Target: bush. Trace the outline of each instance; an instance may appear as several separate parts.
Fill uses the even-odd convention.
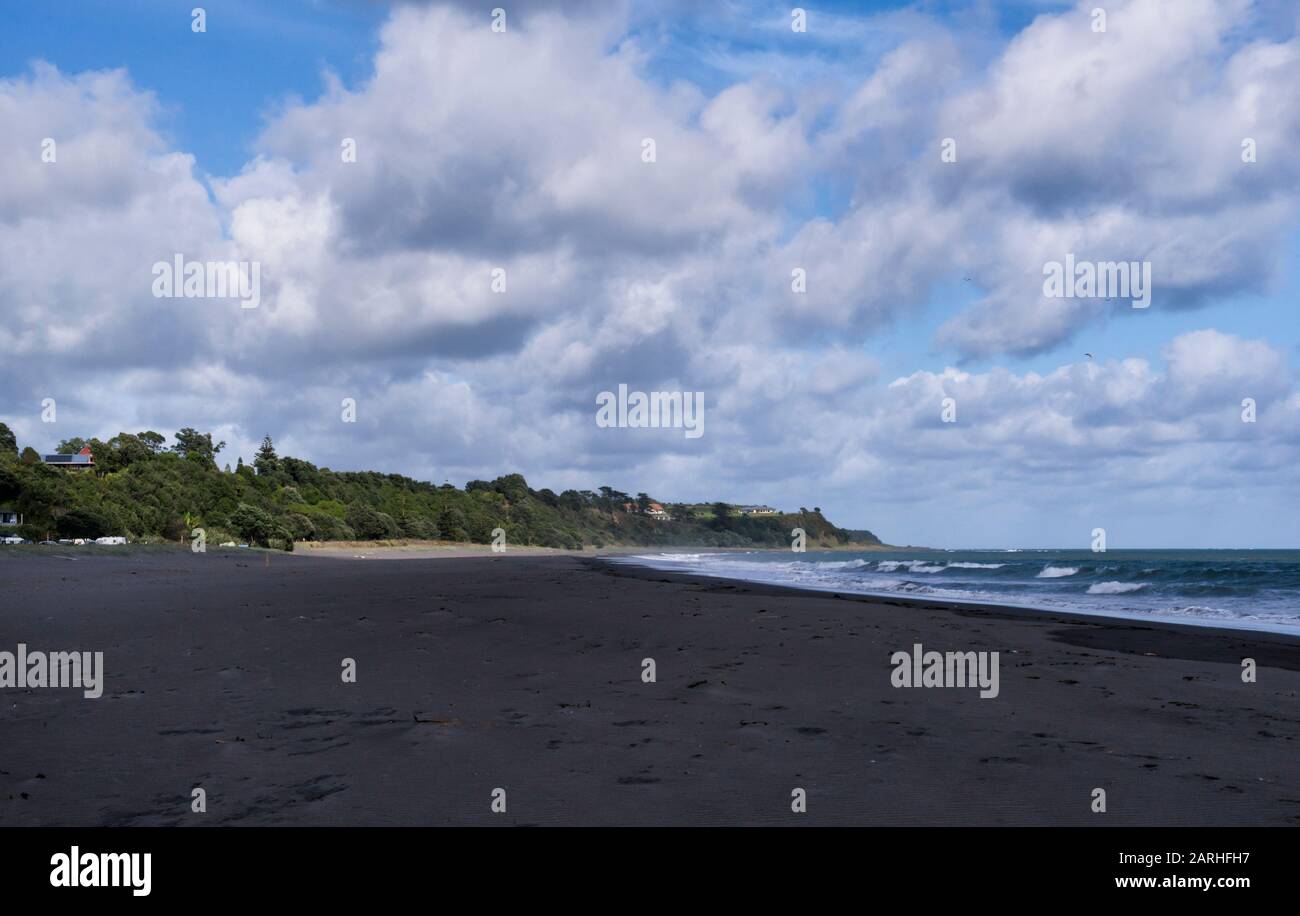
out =
[[[178,516],[173,516],[164,523],[162,530],[162,534],[165,539],[173,541],[180,541],[190,535],[191,530],[187,526],[184,519]]]
[[[313,521],[317,539],[324,541],[348,541],[355,540],[357,536],[353,529],[341,520],[328,515],[315,517]]]
[[[521,474],[515,473],[496,478],[490,485],[492,489],[506,498],[512,505],[522,503],[530,493],[525,479]]]
[[[452,508],[441,514],[439,521],[439,534],[443,539],[457,541],[466,541],[470,539],[466,529],[467,522],[464,512],[458,508]]]
[[[346,520],[348,526],[352,528],[358,538],[364,540],[375,540],[396,538],[401,536],[400,530],[393,518],[387,514],[363,505],[352,505],[348,510]]]
[[[113,521],[107,516],[99,511],[87,508],[74,508],[56,520],[56,530],[61,538],[79,538],[92,539],[115,534]]]
[[[291,512],[286,515],[284,524],[291,536],[297,540],[315,540],[317,536],[316,526],[310,518],[300,513]]]
[[[245,540],[251,545],[269,547],[271,538],[277,536],[281,530],[269,514],[262,510],[246,503],[240,503],[235,512],[230,516],[229,527],[241,538]]]
[[[410,514],[405,514],[400,520],[400,527],[404,537],[422,540],[429,540],[436,539],[438,535],[438,529],[435,521],[427,517]]]
[[[15,532],[18,536],[33,542],[38,542],[45,539],[49,529],[35,524],[27,523],[18,526]]]

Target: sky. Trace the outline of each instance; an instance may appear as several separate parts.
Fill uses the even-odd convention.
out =
[[[788,3],[617,0],[404,2],[218,0],[196,32],[194,2],[69,0],[56,4],[0,3],[0,419],[40,452],[67,438],[198,426],[228,443],[219,460],[250,459],[264,434],[286,453],[338,470],[372,469],[454,484],[519,471],[536,487],[646,491],[658,499],[821,507],[837,525],[870,529],[890,543],[951,547],[1086,547],[1099,526],[1114,547],[1300,547],[1300,297],[1300,43],[1292,4],[1244,0],[824,3],[805,7],[801,32]],[[624,384],[633,391],[702,392],[705,433],[598,425],[597,396]],[[1044,295],[1044,266],[1074,259],[1149,264],[1150,307],[1117,297]],[[155,264],[244,261],[259,268],[260,301],[157,296]]]

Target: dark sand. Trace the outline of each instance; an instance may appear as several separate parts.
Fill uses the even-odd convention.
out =
[[[345,561],[236,550],[57,559],[47,547],[0,558],[0,650],[104,650],[107,679],[103,699],[84,699],[79,690],[0,690],[0,825],[262,825],[399,824],[1294,825],[1300,823],[1300,639],[916,602],[853,599],[622,568],[574,556]],[[970,689],[893,689],[889,655],[918,641],[935,650],[994,650],[1001,653],[1001,694],[989,700]],[[1259,662],[1258,684],[1242,684],[1239,661],[1249,655]],[[208,790],[208,813],[189,813],[193,786]],[[808,814],[790,813],[792,788],[808,790]],[[340,682],[342,658],[358,660],[358,684]],[[1092,788],[1107,789],[1108,813],[1090,813]],[[489,811],[493,788],[507,789],[508,813]],[[658,683],[641,683],[641,659],[657,661]]]

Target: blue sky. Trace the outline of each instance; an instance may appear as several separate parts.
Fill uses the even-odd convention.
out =
[[[250,0],[223,0],[205,5],[212,28],[199,41],[189,30],[192,9],[199,5],[188,0],[107,0],[92,2],[4,5],[5,28],[0,33],[0,54],[7,76],[22,73],[33,58],[47,61],[66,71],[127,68],[136,84],[155,93],[165,110],[161,124],[178,147],[194,153],[202,170],[219,175],[236,174],[252,154],[252,144],[262,125],[261,114],[278,106],[286,96],[314,98],[322,91],[322,73],[328,69],[350,84],[370,76],[378,26],[386,15],[383,4],[294,0],[261,3]]]
[[[871,527],[892,541],[953,546],[1070,546],[1103,514],[1131,546],[1291,546],[1300,541],[1295,520],[1259,517],[1296,493],[1300,171],[1294,15],[1273,0],[1126,0],[1108,5],[1108,31],[1090,29],[1090,6],[1050,2],[825,3],[808,7],[808,33],[791,34],[789,3],[527,3],[209,2],[207,33],[190,32],[190,2],[5,4],[0,38],[0,101],[10,118],[0,251],[16,268],[0,277],[13,365],[42,368],[0,394],[0,416],[31,441],[50,436],[30,407],[46,395],[48,368],[95,367],[104,377],[60,395],[69,435],[188,424],[213,428],[246,458],[263,434],[317,463],[458,480],[523,470],[535,486],[647,489],[659,498],[822,505],[843,525]],[[266,305],[255,313],[160,305],[138,278],[171,253],[256,258],[267,274]],[[1150,310],[1042,301],[1037,268],[1077,248],[1154,261],[1158,283]],[[711,432],[698,442],[593,428],[586,404],[619,383],[706,391]],[[510,295],[485,298],[475,279],[500,264],[512,273]],[[663,155],[651,171],[622,153],[653,132]],[[358,428],[340,430],[332,419],[341,395],[366,404]],[[809,295],[793,299],[785,287],[791,264],[809,269]],[[43,137],[60,137],[58,168],[30,159]],[[1261,399],[1260,424],[1233,423],[1242,396]],[[1236,147],[1246,134],[1260,139],[1260,162],[1243,168]],[[338,168],[339,138],[360,138],[357,167]],[[493,36],[486,11],[501,4],[511,17],[508,35]],[[935,425],[943,396],[962,405],[957,425]],[[959,163],[939,164],[938,139],[957,136]]]

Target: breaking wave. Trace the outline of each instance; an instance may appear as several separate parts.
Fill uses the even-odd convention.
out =
[[[1057,578],[1071,576],[1076,574],[1080,571],[1079,567],[1058,567],[1049,565],[1037,574],[1036,578]]]

